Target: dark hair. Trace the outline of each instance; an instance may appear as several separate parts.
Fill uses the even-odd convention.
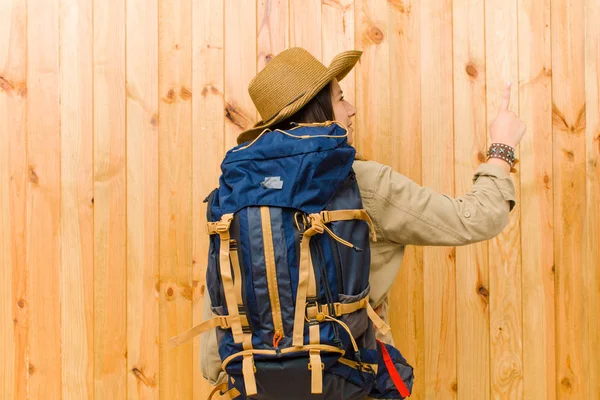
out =
[[[294,114],[286,119],[270,127],[271,130],[279,129],[284,130],[291,128],[290,122],[324,122],[328,120],[334,120],[334,114],[331,99],[331,82],[330,82],[322,89],[303,107]]]

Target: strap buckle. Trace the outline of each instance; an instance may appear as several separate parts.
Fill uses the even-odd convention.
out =
[[[305,312],[305,320],[309,323],[319,323],[325,320],[325,314],[322,312],[321,307],[316,300],[310,302],[306,301]],[[314,307],[315,311],[315,317],[312,319],[309,317],[308,312],[309,307]]]
[[[222,329],[228,329],[230,328],[229,319],[227,315],[223,316],[219,315],[217,317],[219,321],[219,324]]]
[[[334,310],[335,314],[334,317],[338,317],[342,315],[342,303],[338,303],[340,302],[332,304],[334,305]]]
[[[322,217],[320,213],[314,213],[316,214],[311,214],[308,216],[310,223],[311,228],[313,228],[318,234],[322,234],[325,230],[324,226],[324,222]]]
[[[321,211],[320,214],[322,220],[324,224],[331,222],[330,218],[330,214],[329,211]]]

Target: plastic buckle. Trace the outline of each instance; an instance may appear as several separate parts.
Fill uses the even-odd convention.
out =
[[[330,215],[329,211],[321,211],[320,216],[324,224],[331,222],[330,219]]]
[[[322,322],[318,320],[318,316],[323,313],[321,313],[320,307],[317,301],[315,300],[316,301],[307,302],[305,308],[305,320],[310,323],[320,322]],[[315,309],[316,313],[315,318],[311,319],[308,315],[308,308],[312,306],[316,308]]]
[[[230,224],[228,223],[218,222],[215,229],[218,234],[225,233],[229,231],[229,228]]]
[[[223,329],[229,329],[230,327],[229,322],[227,316],[218,316],[220,327]]]
[[[334,303],[334,308],[335,316],[333,317],[338,317],[342,315],[342,309],[341,311],[342,305],[342,303]]]
[[[316,233],[322,234],[324,231],[324,223],[322,218],[320,214],[310,214],[309,216],[310,226],[318,232]]]
[[[228,232],[232,221],[233,219],[233,214],[224,214],[226,215],[222,216],[221,220],[216,223],[216,232],[220,234]]]

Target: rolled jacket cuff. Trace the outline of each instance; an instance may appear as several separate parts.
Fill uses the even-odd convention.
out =
[[[516,191],[514,183],[510,175],[500,167],[496,165],[484,163],[480,165],[473,175],[473,184],[475,185],[480,177],[485,176],[492,178],[493,181],[505,200],[509,202],[509,212],[512,211],[516,204]]]

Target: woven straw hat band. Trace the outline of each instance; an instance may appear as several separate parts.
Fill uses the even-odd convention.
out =
[[[313,87],[320,77],[327,73],[327,68],[307,51],[301,48],[292,48],[283,52],[269,62],[255,77],[249,85],[249,93],[263,120],[267,120]]]

